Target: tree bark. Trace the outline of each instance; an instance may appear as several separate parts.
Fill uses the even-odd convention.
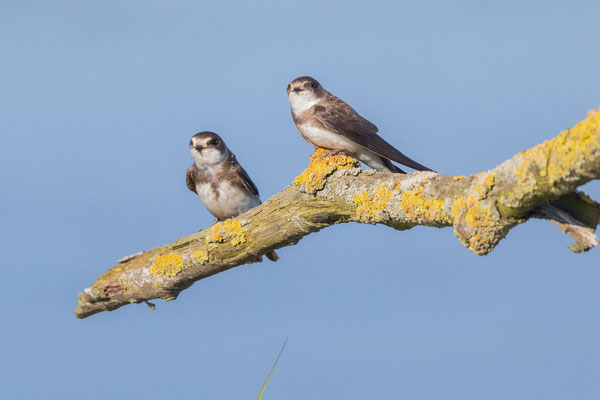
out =
[[[125,258],[97,279],[95,283],[78,295],[79,304],[74,313],[80,319],[99,312],[113,310],[127,304],[145,302],[157,298],[172,300],[195,281],[252,261],[270,251],[297,243],[304,236],[334,224],[352,222],[387,225],[400,231],[419,225],[441,227],[452,226],[455,234],[462,244],[475,254],[484,255],[492,251],[511,228],[532,218],[542,218],[550,220],[577,240],[570,249],[577,252],[588,250],[599,243],[594,231],[600,220],[600,205],[575,188],[600,176],[600,108],[589,112],[587,118],[553,139],[516,155],[492,170],[469,176],[447,176],[432,172],[417,172],[409,174],[388,174],[361,170],[359,163],[352,158],[318,149],[312,154],[309,167],[289,186],[261,205],[231,220],[222,222],[200,232],[177,239],[175,243],[162,246]]]

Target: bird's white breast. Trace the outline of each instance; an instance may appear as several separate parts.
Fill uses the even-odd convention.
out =
[[[345,153],[350,156],[354,157],[373,168],[380,170],[389,171],[383,160],[380,156],[360,145],[341,135],[314,125],[308,122],[298,126],[299,131],[306,141],[317,147],[321,147]]]
[[[299,115],[313,106],[318,103],[321,99],[315,95],[306,91],[298,93],[292,92],[288,95],[288,97],[292,110],[295,115]]]
[[[298,128],[301,134],[307,141],[315,146],[340,151],[358,152],[362,147],[352,141],[341,135],[310,123],[310,121],[298,126]]]
[[[225,219],[234,217],[260,204],[260,200],[258,196],[254,196],[238,187],[233,185],[228,181],[218,181],[214,183],[209,182],[196,185],[196,190],[200,198],[205,206],[212,214],[220,219]]]

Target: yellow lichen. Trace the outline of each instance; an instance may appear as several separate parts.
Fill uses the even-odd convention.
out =
[[[370,197],[366,191],[354,195],[353,200],[357,207],[356,210],[356,217],[359,221],[367,223],[374,223],[383,221],[385,216],[384,213],[387,207],[388,202],[391,197],[393,190],[397,188],[397,184],[393,184],[389,189],[386,183],[382,182],[377,187],[374,192],[373,198]]]
[[[422,204],[424,203],[423,192],[423,187],[417,187],[403,193],[401,197],[401,202],[400,204],[405,213],[409,213],[412,209],[418,209],[422,208]]]
[[[477,175],[479,182],[473,189],[476,194],[478,199],[481,200],[486,198],[488,193],[493,187],[495,183],[495,177],[493,172],[485,172]]]
[[[520,184],[528,184],[527,188],[534,189],[538,176],[546,179],[550,185],[563,178],[566,172],[573,170],[577,161],[592,160],[598,156],[598,149],[600,145],[600,108],[589,112],[587,117],[572,128],[564,131],[554,139],[546,141],[535,147],[518,154],[522,158],[522,162],[515,170],[515,174],[519,179]]]
[[[465,221],[469,222],[473,227],[477,227],[485,223],[490,219],[492,215],[491,211],[487,208],[479,207],[472,207],[467,210],[464,217]]]
[[[366,223],[374,223],[380,221],[381,217],[378,209],[372,198],[368,195],[366,191],[364,191],[359,194],[355,194],[353,197],[353,200],[356,205],[356,216],[359,221]]]
[[[401,197],[400,204],[401,208],[406,214],[406,219],[408,222],[421,223],[446,223],[450,221],[450,218],[444,210],[443,211],[444,200],[438,199],[431,197],[426,199],[423,193],[424,191],[423,187],[419,186],[404,192]]]
[[[455,200],[451,210],[451,214],[454,227],[454,233],[469,250],[480,255],[487,254],[496,244],[500,240],[496,230],[499,226],[490,208],[481,200],[482,186],[490,189],[493,185],[492,180],[486,177],[481,184],[475,187],[473,193],[466,198],[460,197]]]
[[[317,148],[311,156],[308,168],[295,178],[294,184],[303,187],[309,193],[314,193],[324,188],[326,182],[326,178],[338,169],[346,169],[360,166],[359,162],[353,158],[344,155],[336,154],[330,154],[330,151],[322,148]]]
[[[495,179],[494,174],[495,173],[491,172],[487,174],[482,183],[482,187],[483,185],[488,191],[492,189],[495,183]]]
[[[518,184],[510,190],[505,191],[500,197],[498,207],[504,216],[515,218],[520,218],[537,196],[547,197],[554,194],[561,194],[564,189],[562,185],[581,175],[581,168],[589,168],[588,162],[600,160],[600,108],[589,112],[587,117],[572,128],[563,132],[555,138],[544,142],[535,147],[518,154],[514,159],[519,163],[514,171]]]
[[[384,211],[387,206],[387,204],[392,194],[392,189],[396,188],[396,185],[394,185],[390,188],[382,181],[375,190],[373,199],[376,206],[378,210]]]
[[[461,175],[462,176],[454,176],[453,179],[454,181],[458,181],[463,179],[465,177]]]
[[[425,216],[432,221],[435,221],[440,223],[444,223],[449,221],[449,217],[443,210],[444,200],[440,200],[433,198],[429,198],[424,202]]]
[[[206,240],[210,243],[222,243],[229,241],[231,245],[235,246],[246,242],[246,233],[239,220],[226,220],[212,226]]]
[[[547,176],[551,184],[560,178],[566,170],[571,170],[576,159],[578,158],[591,161],[598,156],[600,144],[600,108],[589,112],[587,118],[577,124],[572,128],[563,132],[557,137],[550,141],[551,152],[548,159],[547,168]]]
[[[176,276],[185,268],[185,264],[182,258],[181,254],[171,253],[173,254],[160,255],[156,257],[154,264],[150,269],[150,274],[155,275],[172,277]]]
[[[464,206],[465,201],[463,197],[458,197],[453,203],[451,210],[451,215],[453,220],[457,218],[462,211]]]
[[[193,260],[201,264],[205,264],[209,259],[207,251],[199,250],[198,251],[194,251],[192,255]]]

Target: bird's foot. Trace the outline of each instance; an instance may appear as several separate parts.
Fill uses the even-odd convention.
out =
[[[270,260],[274,262],[278,260],[279,258],[278,254],[274,251],[270,251],[272,252],[266,253],[266,257]]]
[[[215,218],[212,225],[210,226],[213,226],[219,222],[220,221],[219,218],[215,217]],[[202,228],[197,232],[200,232],[205,229],[203,228]]]
[[[329,157],[335,155],[340,155],[344,156],[347,155],[342,152],[334,150],[329,149],[325,149],[325,150],[322,155],[324,158]]]

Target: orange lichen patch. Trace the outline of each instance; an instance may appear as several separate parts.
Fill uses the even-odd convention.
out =
[[[172,277],[176,276],[185,268],[185,264],[182,258],[181,254],[177,254],[173,253],[173,254],[160,255],[155,258],[154,265],[149,269],[150,274],[155,275]]]
[[[322,148],[317,148],[312,154],[310,160],[309,167],[294,179],[294,184],[298,186],[304,187],[305,191],[313,194],[320,190],[325,186],[326,178],[338,169],[346,169],[354,167],[360,167],[360,163],[353,158],[344,155],[334,154],[330,154],[330,151]]]
[[[222,243],[229,241],[231,245],[235,246],[246,242],[246,233],[239,220],[226,220],[212,226],[206,240],[210,243]]]
[[[498,232],[500,225],[495,219],[491,209],[481,199],[482,185],[489,188],[493,186],[490,180],[486,177],[480,185],[476,186],[473,193],[466,198],[460,197],[455,200],[451,210],[451,214],[454,227],[454,233],[469,250],[479,255],[483,255],[489,253],[501,238]]]
[[[423,187],[419,186],[404,192],[401,197],[400,204],[401,208],[406,214],[407,222],[422,223],[437,223],[441,224],[450,222],[450,216],[443,210],[444,200],[432,198],[425,198],[423,191]]]
[[[462,213],[465,201],[463,197],[458,197],[453,203],[451,210],[451,215],[453,220]]]
[[[381,182],[374,191],[373,199],[366,191],[354,195],[353,200],[357,207],[356,210],[356,218],[360,221],[366,223],[375,223],[383,221],[386,217],[385,212],[393,191],[398,187],[396,183],[390,186],[389,189],[387,183]]]
[[[424,202],[423,193],[423,187],[417,187],[403,193],[401,199],[401,207],[407,214],[414,204]]]
[[[423,205],[425,212],[425,216],[431,220],[431,221],[435,221],[441,223],[445,223],[450,221],[449,216],[443,210],[444,201],[433,198],[428,198]]]
[[[473,252],[478,255],[485,255],[489,253],[496,245],[500,241],[500,236],[495,234],[489,234],[489,231],[485,231],[477,231],[473,236],[469,238],[467,247]]]
[[[356,205],[356,218],[360,221],[366,223],[375,223],[381,221],[381,217],[379,209],[371,197],[366,193],[368,192],[364,191],[359,194],[354,194],[353,200]]]
[[[376,207],[383,212],[387,206],[387,204],[392,194],[392,190],[396,188],[398,184],[396,183],[389,188],[387,186],[384,182],[381,182],[375,190],[373,199]]]
[[[207,252],[202,250],[197,250],[199,251],[194,251],[192,255],[192,259],[196,262],[197,262],[201,264],[205,264],[209,259],[208,253]]]
[[[470,223],[472,227],[477,227],[481,225],[486,223],[492,217],[492,213],[488,208],[478,207],[472,207],[467,210],[464,218],[466,222]]]

